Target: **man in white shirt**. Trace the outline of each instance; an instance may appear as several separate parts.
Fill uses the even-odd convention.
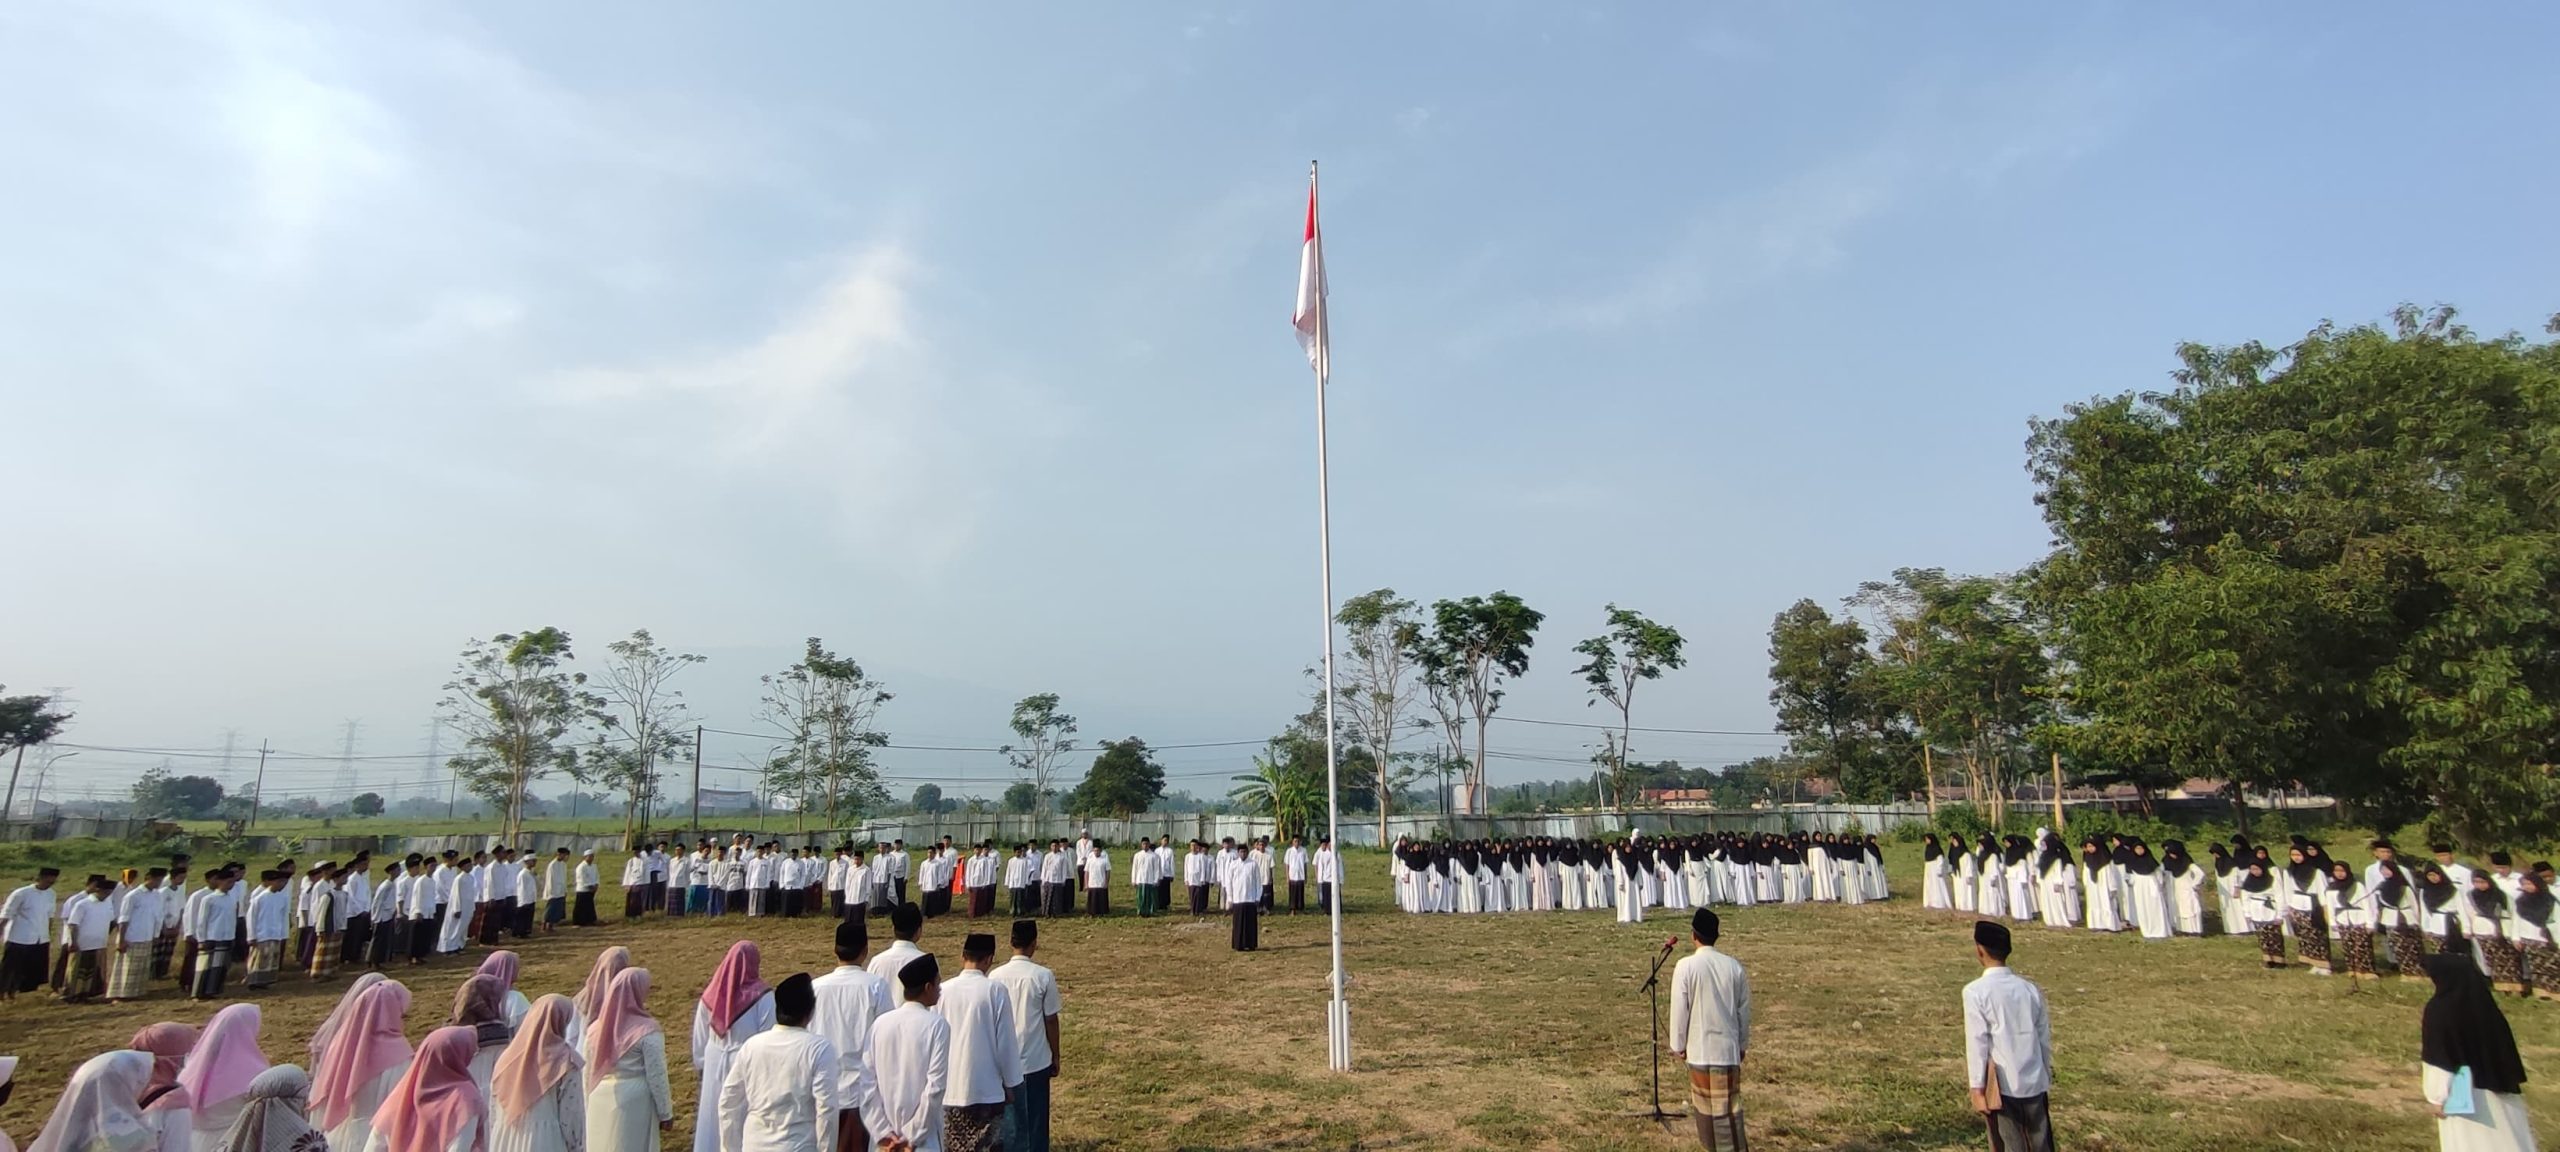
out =
[[[874,1077],[880,1101],[880,1128],[872,1134],[876,1140],[904,1139],[913,1152],[944,1152],[945,1095],[948,1082],[951,1038],[951,1025],[933,1009],[939,999],[938,963],[929,953],[910,958],[897,974],[902,1005],[874,1022],[865,1060]]]
[[[831,1042],[808,1029],[816,1004],[810,976],[797,972],[774,987],[775,1026],[746,1039],[732,1057],[719,1091],[720,1152],[833,1152],[838,1146],[841,1116],[853,1106],[843,1098],[838,1054]]]
[[[2051,1152],[2055,1147],[2049,1112],[2051,1045],[2049,1024],[2043,995],[2036,985],[2015,974],[2006,964],[2013,944],[2007,926],[1982,920],[1975,925],[1975,952],[1984,974],[1966,986],[1962,995],[1968,1081],[1974,1110],[1985,1117],[1994,1147],[2007,1152]]]
[[[999,864],[991,841],[982,841],[969,858],[968,869],[964,879],[969,901],[968,915],[972,920],[993,915],[995,910],[995,893],[999,875]]]
[[[1292,836],[1284,855],[1284,870],[1288,892],[1288,911],[1293,914],[1301,913],[1305,910],[1304,896],[1307,877],[1308,856],[1301,836]]]
[[[867,965],[868,971],[888,982],[894,1003],[904,1004],[906,1000],[897,976],[907,965],[924,954],[917,943],[924,921],[920,909],[911,904],[898,904],[890,910],[890,919],[895,939],[890,947],[879,953]]]
[[[239,898],[234,889],[239,875],[226,868],[207,875],[208,887],[195,895],[202,900],[193,906],[194,932],[199,944],[198,960],[193,974],[192,999],[208,1002],[221,994],[238,934]]]
[[[908,882],[912,863],[902,838],[893,839],[886,862],[889,866],[888,878],[893,889],[893,905],[908,902]]]
[[[469,943],[468,932],[475,908],[480,900],[482,876],[473,859],[458,857],[454,862],[444,905],[444,916],[436,949],[443,954],[461,953]]]
[[[1049,852],[1042,858],[1042,889],[1044,896],[1043,915],[1053,917],[1072,914],[1077,862],[1064,840],[1052,838]]]
[[[1006,1105],[1022,1079],[1019,1039],[1008,991],[987,977],[994,960],[995,943],[992,934],[972,933],[964,939],[962,971],[942,985],[936,1010],[950,1026],[949,1066],[945,1103],[945,1147],[952,1152],[976,1152],[999,1145]]]
[[[1175,857],[1169,836],[1157,840],[1154,850],[1156,866],[1153,870],[1157,887],[1155,910],[1160,915],[1167,914],[1171,905]]]
[[[1339,883],[1339,856],[1329,836],[1321,839],[1314,855],[1314,868],[1319,890],[1319,908],[1329,914],[1334,906],[1335,892]]]
[[[72,958],[70,970],[62,990],[63,999],[70,1003],[83,1003],[101,996],[105,990],[103,960],[115,919],[114,882],[104,875],[93,875],[83,896],[87,899],[66,902],[63,913],[64,947]]]
[[[289,930],[287,902],[290,898],[284,890],[285,879],[280,869],[261,872],[259,887],[248,895],[246,904],[248,928],[245,986],[254,989],[272,986],[282,965],[283,949]]]
[[[1719,917],[1709,908],[1697,908],[1692,916],[1693,953],[1677,962],[1673,973],[1670,1024],[1670,1052],[1686,1064],[1690,1080],[1689,1107],[1701,1145],[1714,1152],[1746,1149],[1742,1106],[1739,1099],[1740,1075],[1749,1040],[1751,1009],[1747,977],[1741,962],[1714,947],[1720,932]]]
[[[1131,860],[1131,878],[1138,915],[1142,918],[1152,918],[1155,914],[1154,899],[1157,888],[1153,871],[1156,859],[1152,841],[1143,837]]]
[[[1203,843],[1195,838],[1189,843],[1188,852],[1183,858],[1183,879],[1189,900],[1190,913],[1195,919],[1204,918],[1208,911],[1210,886],[1216,881],[1213,858],[1209,856]]]
[[[106,1001],[111,1004],[139,998],[145,994],[151,962],[163,921],[162,902],[166,869],[156,867],[149,869],[143,883],[126,891],[116,904],[113,949]]]
[[[1091,841],[1089,851],[1083,857],[1081,866],[1086,893],[1088,914],[1097,917],[1107,916],[1109,912],[1108,887],[1111,868],[1107,847],[1102,841]]]
[[[1222,884],[1231,917],[1231,948],[1236,951],[1254,951],[1258,949],[1259,919],[1261,908],[1261,874],[1256,864],[1249,856],[1239,853],[1226,862]]]
[[[1010,914],[1017,918],[1033,914],[1030,907],[1033,878],[1036,874],[1036,864],[1027,842],[1018,842],[1011,857],[1006,859],[1003,880],[1007,892]]]
[[[1014,922],[1011,936],[1012,958],[989,975],[1010,1000],[1023,1076],[1007,1104],[1003,1147],[1009,1152],[1050,1152],[1050,1090],[1057,1071],[1061,1000],[1053,971],[1036,962],[1038,921],[1025,919]]]
[[[867,1134],[880,1118],[876,1088],[865,1061],[872,1024],[896,1008],[894,984],[866,970],[869,953],[867,921],[858,917],[841,920],[836,931],[835,952],[839,966],[812,982],[817,1006],[809,1028],[835,1046],[839,1062],[840,1094],[849,1131],[845,1143],[852,1148],[869,1149]]]

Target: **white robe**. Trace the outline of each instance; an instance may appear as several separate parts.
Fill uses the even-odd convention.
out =
[[[586,1112],[582,1089],[582,1072],[575,1067],[520,1116],[508,1117],[493,1102],[490,1108],[491,1129],[486,1152],[585,1152]]]
[[[387,1099],[407,1068],[407,1061],[388,1068],[357,1090],[351,1110],[345,1120],[325,1134],[331,1149],[362,1149],[370,1142],[373,1116]]]
[[[1644,919],[1644,903],[1637,882],[1637,877],[1631,876],[1624,857],[1612,857],[1617,880],[1617,921],[1624,923],[1641,923]]]
[[[2167,939],[2171,934],[2167,879],[2166,871],[2156,871],[2146,876],[2126,868],[2125,877],[2132,894],[2131,909],[2133,922],[2145,939]]]
[[[1946,858],[1942,852],[1939,857],[1924,861],[1923,909],[1949,909],[1954,907],[1952,887],[1948,873]]]
[[[697,1000],[691,1034],[691,1062],[699,1073],[696,1122],[694,1128],[693,1152],[719,1152],[722,1117],[719,1113],[720,1093],[733,1055],[748,1039],[772,1027],[776,1019],[773,998],[769,991],[734,1021],[726,1038],[713,1034],[708,1009]]]
[[[474,1152],[481,1143],[478,1132],[479,1122],[475,1120],[463,1125],[452,1141],[448,1143],[444,1152]],[[369,1139],[363,1152],[389,1152],[388,1138],[386,1133],[377,1129]]]
[[[653,1030],[644,1035],[585,1096],[586,1134],[591,1152],[660,1152],[661,1136],[657,1125],[674,1118],[663,1031]]]
[[[2439,1148],[2444,1152],[2531,1152],[2537,1146],[2522,1097],[2473,1088],[2473,1113],[2468,1116],[2447,1115],[2438,1121]],[[2451,1073],[2422,1062],[2422,1090],[2430,1105],[2444,1104],[2451,1085]]]

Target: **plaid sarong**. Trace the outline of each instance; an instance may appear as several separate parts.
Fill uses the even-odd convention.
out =
[[[1740,1097],[1740,1067],[1735,1065],[1707,1066],[1688,1066],[1690,1083],[1689,1107],[1701,1144],[1712,1152],[1746,1152],[1748,1146]]]
[[[107,998],[121,1001],[141,998],[145,994],[152,962],[152,949],[128,945],[123,952],[114,954],[107,990]]]
[[[315,980],[332,978],[336,973],[345,937],[338,933],[331,932],[318,935],[312,948],[308,974]]]
[[[244,986],[253,988],[266,987],[273,983],[282,964],[284,944],[280,941],[253,941],[250,945],[245,964]]]
[[[999,1103],[970,1105],[946,1106],[944,1110],[945,1128],[943,1147],[946,1152],[997,1152],[1002,1146],[1003,1105]]]
[[[159,934],[152,943],[149,956],[149,977],[153,979],[165,979],[171,975],[173,959],[177,950],[178,936],[173,932]]]

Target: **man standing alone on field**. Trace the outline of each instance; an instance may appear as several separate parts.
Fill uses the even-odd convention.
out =
[[[1690,1083],[1690,1110],[1701,1145],[1712,1152],[1740,1152],[1747,1147],[1739,1089],[1740,1073],[1749,1040],[1750,992],[1742,963],[1714,947],[1720,932],[1719,919],[1712,909],[1698,908],[1692,918],[1693,953],[1678,962],[1673,976],[1670,1032],[1671,1052],[1687,1065]]]
[[[1968,1080],[1974,1110],[1985,1117],[1993,1152],[2053,1152],[2055,1142],[2049,1116],[2051,1041],[2046,1006],[2040,989],[2008,968],[2012,942],[2008,927],[1982,920],[1975,925],[1975,953],[1984,973],[1963,989],[1963,1004]]]

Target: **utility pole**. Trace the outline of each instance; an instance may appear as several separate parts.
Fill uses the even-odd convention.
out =
[[[694,836],[700,837],[702,826],[700,815],[700,784],[703,734],[703,726],[698,723],[693,748],[693,764],[691,814]]]
[[[235,779],[234,774],[236,749],[240,733],[237,728],[226,728],[223,733],[223,748],[221,764],[221,779],[226,787],[232,786]]]
[[[16,751],[5,800],[0,802],[0,821],[5,821],[14,809],[14,795],[26,748],[24,744],[20,744]],[[31,804],[30,818],[32,821],[33,813]]]
[[[252,808],[245,830],[254,831],[259,811],[263,803],[263,784],[264,772],[270,749],[267,740],[262,740],[259,755],[259,762],[252,797]]]

